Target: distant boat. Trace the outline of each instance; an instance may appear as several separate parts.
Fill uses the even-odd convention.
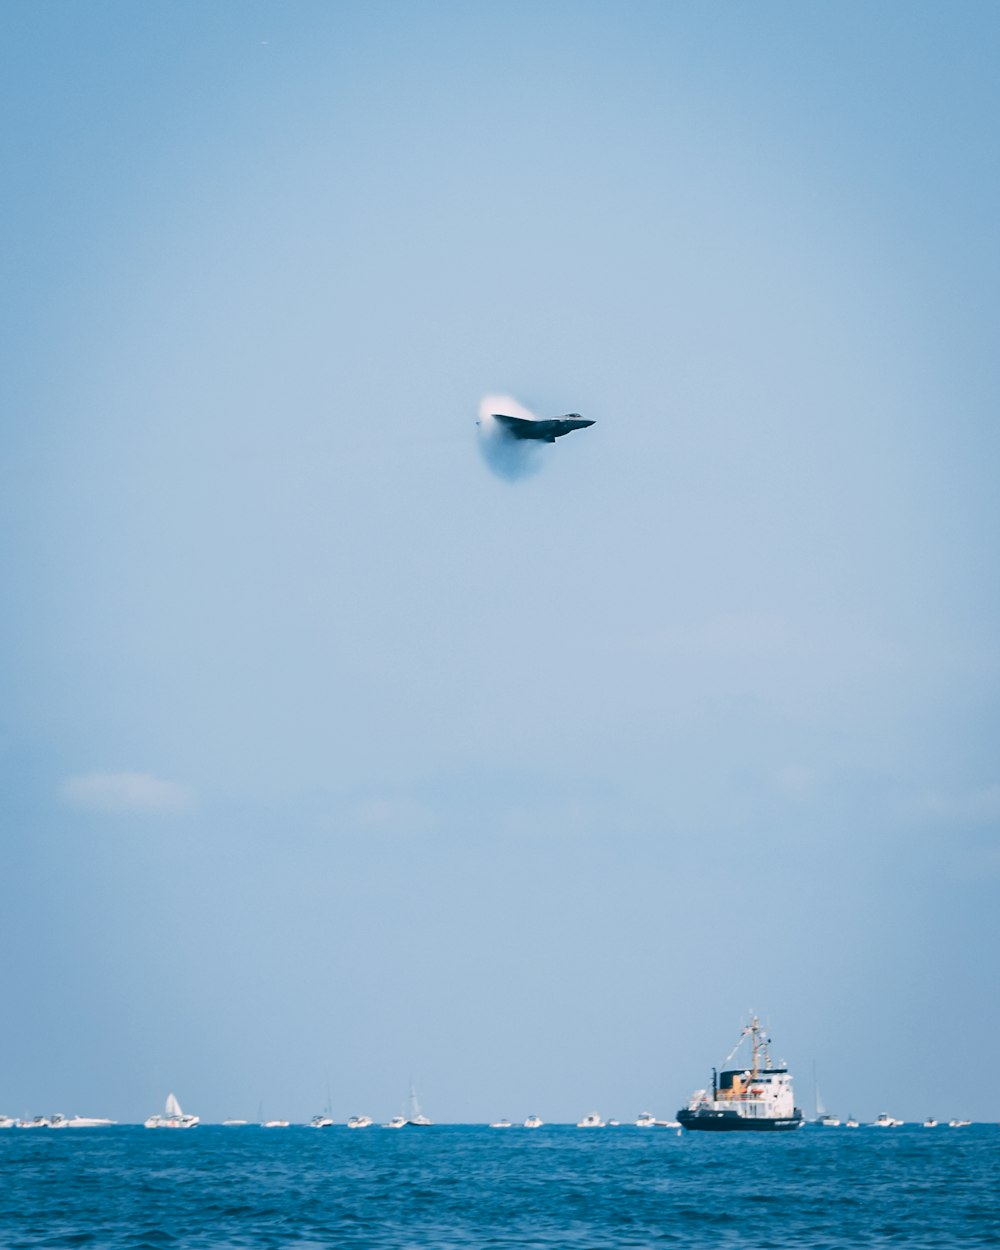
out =
[[[14,1118],[5,1116],[0,1116],[0,1129],[6,1129],[16,1127],[17,1122]]]
[[[923,1127],[928,1128],[933,1128],[938,1126],[938,1121],[932,1117],[931,1117],[923,1122]]]
[[[620,1127],[620,1121],[616,1119],[610,1119],[606,1122],[608,1127]]]
[[[359,1116],[350,1116],[347,1122],[347,1127],[351,1129],[359,1129],[372,1127],[374,1122],[370,1116],[364,1115]]]
[[[248,1121],[240,1119],[230,1119],[222,1122],[223,1126],[244,1126],[248,1124]]]
[[[309,1126],[315,1128],[326,1128],[333,1127],[334,1121],[331,1116],[324,1114],[318,1114],[313,1116]]]
[[[583,1118],[577,1125],[578,1128],[596,1128],[605,1127],[605,1123],[598,1112],[586,1114]]]
[[[406,1125],[420,1127],[431,1126],[432,1122],[422,1111],[418,1102],[415,1090],[411,1084],[408,1111],[406,1118]]]
[[[290,1126],[290,1122],[282,1120],[270,1120],[262,1123],[261,1127],[266,1129],[281,1128],[286,1128]]]
[[[153,1115],[143,1123],[146,1128],[188,1129],[197,1126],[200,1122],[200,1117],[183,1113],[179,1103],[174,1095],[170,1092],[166,1101],[164,1115]]]
[[[650,1112],[641,1112],[638,1116],[635,1122],[635,1126],[641,1128],[651,1128],[656,1126],[656,1119]]]
[[[695,1091],[687,1107],[678,1111],[677,1120],[685,1129],[720,1131],[780,1131],[798,1129],[803,1123],[802,1111],[794,1105],[791,1076],[785,1063],[772,1064],[769,1055],[769,1040],[755,1015],[742,1030],[739,1040],[724,1062],[724,1070],[718,1073],[713,1068],[711,1093],[704,1089]],[[751,1039],[751,1062],[745,1067],[727,1068],[747,1038]]]
[[[58,1115],[51,1118],[50,1126],[56,1128],[72,1128],[105,1127],[113,1125],[115,1121],[104,1118],[95,1118],[75,1116],[68,1118]]]
[[[682,1127],[680,1121],[675,1119],[670,1120],[655,1120],[655,1127],[662,1127],[674,1129],[678,1129]]]
[[[964,1119],[955,1119],[949,1121],[949,1127],[966,1127],[971,1125],[971,1121]]]
[[[814,1100],[815,1104],[815,1123],[824,1127],[835,1127],[840,1126],[840,1119],[828,1113],[820,1093],[819,1087],[816,1080],[816,1066],[814,1061],[813,1066]]]
[[[405,1117],[401,1115],[391,1117],[390,1121],[382,1125],[383,1128],[392,1129],[401,1129],[406,1127],[407,1121]]]
[[[845,1127],[850,1128],[855,1128],[855,1129],[859,1127],[859,1123],[853,1116],[849,1116],[845,1123]]]
[[[536,1115],[529,1115],[523,1123],[523,1127],[529,1129],[536,1129],[543,1126],[543,1121]]]
[[[881,1112],[876,1118],[872,1125],[873,1127],[886,1128],[898,1127],[902,1125],[903,1121],[896,1119],[885,1112]]]
[[[494,1129],[507,1129],[512,1127],[512,1123],[507,1119],[502,1119],[490,1124],[490,1127]]]
[[[27,1129],[50,1128],[50,1122],[49,1118],[42,1116],[36,1116],[29,1120],[21,1119],[17,1121],[16,1127],[23,1129]]]

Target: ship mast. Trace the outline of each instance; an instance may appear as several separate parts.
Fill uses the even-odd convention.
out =
[[[760,1059],[762,1055],[765,1070],[771,1068],[768,1045],[769,1039],[765,1037],[760,1041],[759,1036],[761,1032],[758,1017],[753,1016],[749,1028],[752,1035],[753,1059],[752,1076],[757,1079],[760,1069]]]

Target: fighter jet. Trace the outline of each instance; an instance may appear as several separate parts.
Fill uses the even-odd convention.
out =
[[[538,440],[554,443],[556,439],[578,429],[586,428],[596,423],[592,420],[584,419],[579,414],[573,413],[552,419],[534,420],[495,413],[491,416],[501,427],[508,436],[515,439]]]

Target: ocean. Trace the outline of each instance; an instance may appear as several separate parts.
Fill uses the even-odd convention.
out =
[[[138,1127],[0,1132],[0,1245],[5,1250],[82,1247],[116,1250],[239,1250],[335,1247],[435,1247],[444,1250],[511,1247],[684,1247],[827,1247],[1000,1247],[1000,1126],[976,1125],[966,1128],[833,1129],[810,1126],[789,1134],[684,1134],[664,1129],[546,1127],[535,1131],[448,1125],[402,1131],[201,1126],[190,1131],[151,1131]]]

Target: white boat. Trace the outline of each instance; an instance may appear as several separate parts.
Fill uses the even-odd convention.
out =
[[[401,1129],[407,1126],[407,1121],[405,1117],[401,1115],[391,1117],[390,1121],[382,1125],[383,1128],[392,1129]]]
[[[678,1129],[682,1127],[679,1120],[674,1119],[672,1120],[655,1120],[655,1126],[674,1129]]]
[[[966,1127],[971,1125],[971,1121],[964,1119],[954,1119],[949,1121],[949,1127]]]
[[[543,1121],[536,1115],[529,1115],[523,1123],[523,1127],[529,1129],[536,1129],[543,1126]]]
[[[512,1123],[507,1119],[502,1119],[495,1122],[492,1122],[489,1127],[496,1129],[508,1129],[512,1127]]]
[[[859,1123],[853,1116],[849,1116],[845,1123],[845,1127],[850,1128],[855,1128],[855,1129],[859,1127]]]
[[[290,1126],[290,1122],[282,1120],[269,1120],[261,1124],[261,1127],[266,1129],[281,1128],[286,1128]]]
[[[248,1124],[248,1121],[240,1119],[230,1119],[222,1122],[223,1126],[235,1127],[236,1126],[244,1126]]]
[[[932,1117],[930,1117],[923,1122],[923,1127],[928,1128],[933,1128],[938,1126],[938,1121]]]
[[[816,1066],[814,1062],[813,1067],[813,1074],[815,1109],[815,1123],[824,1127],[838,1127],[841,1123],[840,1119],[828,1113],[820,1093],[816,1078]]]
[[[716,1131],[785,1131],[798,1129],[803,1123],[802,1111],[794,1104],[792,1077],[785,1062],[772,1063],[769,1054],[770,1039],[761,1027],[757,1017],[753,1016],[723,1064],[721,1073],[713,1068],[711,1092],[706,1089],[695,1090],[687,1107],[678,1111],[676,1118],[685,1129]],[[736,1068],[728,1067],[747,1039],[751,1039],[750,1063]]]
[[[15,1127],[17,1122],[14,1118],[5,1116],[0,1116],[0,1129],[7,1129]]]
[[[52,1118],[52,1127],[73,1128],[107,1127],[117,1123],[110,1119],[75,1116],[68,1118],[60,1116]],[[59,1124],[54,1123],[58,1118]]]
[[[407,1113],[406,1121],[409,1126],[423,1127],[432,1125],[432,1121],[422,1112],[416,1096],[415,1089],[411,1086],[409,1098],[408,1115]]]
[[[620,1127],[620,1121],[616,1119],[610,1119],[606,1122],[608,1127]]]
[[[656,1126],[656,1119],[651,1113],[647,1112],[640,1113],[635,1122],[635,1126],[641,1128],[651,1128]]]
[[[359,1129],[372,1127],[374,1122],[370,1116],[364,1115],[359,1116],[351,1116],[347,1122],[347,1127],[351,1129]]]
[[[16,1127],[23,1129],[27,1129],[50,1128],[50,1119],[43,1116],[37,1116],[29,1120],[21,1119],[17,1121]]]
[[[153,1115],[144,1122],[144,1127],[148,1128],[183,1129],[193,1128],[200,1123],[200,1117],[183,1113],[179,1103],[175,1096],[170,1092],[166,1101],[164,1115]]]
[[[578,1128],[596,1128],[605,1127],[605,1123],[601,1118],[600,1113],[594,1112],[586,1115],[577,1125]]]
[[[323,1114],[318,1114],[313,1116],[309,1126],[318,1129],[334,1127],[334,1121],[331,1116]]]
[[[903,1121],[896,1119],[885,1112],[881,1112],[876,1118],[871,1127],[887,1128],[898,1127],[902,1125]]]

